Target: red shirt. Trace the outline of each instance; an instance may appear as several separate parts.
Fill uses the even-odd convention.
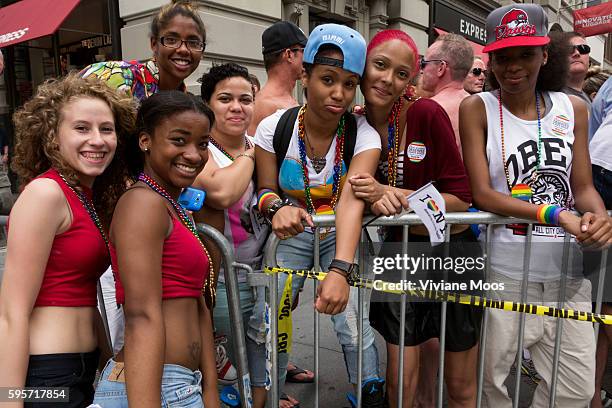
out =
[[[161,266],[162,272],[161,278],[162,286],[162,299],[181,298],[185,297],[197,298],[202,295],[202,289],[209,272],[209,260],[196,237],[176,218],[172,217],[173,224],[171,234],[164,240]],[[110,247],[116,291],[117,304],[125,304],[125,293],[120,278],[115,247],[111,243]]]
[[[37,178],[48,178],[56,181],[62,190],[70,207],[72,214],[72,222],[68,230],[55,236],[52,245],[43,278],[42,284],[34,306],[96,307],[97,303],[96,293],[98,279],[109,266],[110,260],[105,242],[101,234],[75,192],[71,190],[53,168],[42,174]],[[84,194],[91,200],[91,190],[85,187],[81,187]]]
[[[447,114],[441,106],[431,99],[421,98],[412,104],[408,109],[406,115],[403,179],[403,188],[412,190],[416,190],[431,181],[439,192],[451,194],[465,202],[470,203],[472,199],[469,181],[463,162],[456,143],[451,123]]]

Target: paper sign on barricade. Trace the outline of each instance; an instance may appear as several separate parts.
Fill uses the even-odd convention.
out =
[[[445,238],[446,225],[445,212],[445,202],[440,192],[430,182],[406,197],[410,207],[420,218],[428,231],[432,245],[436,245],[444,242]]]

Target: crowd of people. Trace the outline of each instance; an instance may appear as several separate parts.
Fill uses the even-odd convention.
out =
[[[177,0],[162,7],[151,23],[150,42],[153,58],[145,62],[103,61],[44,84],[14,116],[16,145],[11,164],[24,186],[10,216],[6,262],[0,296],[0,387],[69,387],[69,407],[220,407],[218,384],[234,384],[238,380],[231,348],[224,347],[231,333],[224,273],[217,248],[197,233],[196,222],[211,224],[226,236],[238,262],[261,271],[264,243],[272,233],[280,239],[276,260],[280,267],[303,270],[319,265],[329,273],[318,286],[314,309],[330,316],[344,356],[349,383],[361,391],[363,407],[398,407],[397,390],[403,389],[402,407],[434,406],[437,375],[446,383],[449,408],[476,406],[478,354],[483,310],[465,305],[447,304],[445,349],[440,351],[441,303],[409,301],[403,311],[399,303],[372,295],[360,317],[356,289],[349,284],[356,273],[368,274],[367,266],[354,264],[364,214],[393,216],[409,208],[407,196],[433,180],[449,213],[475,209],[534,221],[527,302],[555,305],[560,291],[565,293],[564,308],[591,311],[591,281],[584,277],[597,268],[581,254],[597,254],[612,243],[612,222],[605,209],[612,209],[612,81],[607,72],[589,68],[589,45],[580,33],[549,33],[546,12],[536,4],[515,4],[494,9],[487,18],[485,55],[475,56],[469,43],[457,34],[443,34],[421,55],[413,39],[402,30],[381,30],[367,43],[360,33],[344,25],[322,24],[307,35],[292,22],[276,22],[261,35],[267,80],[263,86],[246,68],[232,62],[213,66],[200,78],[201,96],[186,93],[185,80],[200,66],[208,35],[197,10],[189,1]],[[607,325],[596,341],[591,324],[567,319],[562,328],[555,404],[564,407],[602,406],[600,390],[612,333]],[[505,289],[486,295],[513,301],[521,300],[525,224],[491,226],[483,234],[468,225],[452,225],[449,257],[480,257],[484,234],[491,242],[490,280],[503,283]],[[488,319],[483,394],[487,406],[512,406],[505,383],[517,354],[518,314],[492,309]],[[246,271],[237,270],[254,407],[265,407],[270,380],[267,354],[264,287],[249,287]],[[528,316],[523,341],[539,380],[531,405],[548,406],[553,370],[556,318]],[[315,374],[290,362],[290,352],[280,352],[277,366],[280,391],[286,382],[312,382]],[[304,277],[280,274],[278,300],[287,293],[292,308],[297,307]],[[565,287],[561,287],[564,230],[571,235],[572,255]],[[316,239],[312,215],[335,214],[335,227],[322,228]],[[426,227],[410,227],[408,241],[430,245]],[[387,371],[381,374],[375,330],[386,342]],[[383,243],[402,242],[401,228],[381,230]],[[298,400],[281,392],[281,408],[299,407]],[[298,79],[304,88],[304,105],[299,105],[293,94]],[[362,383],[358,383],[359,336],[363,340]],[[98,312],[97,282],[105,300],[104,317]],[[198,203],[183,204],[183,192],[195,193]],[[446,369],[438,374],[438,354],[445,353]],[[352,106],[359,87],[366,103]],[[391,246],[383,246],[379,256],[395,256]],[[432,257],[449,247],[430,247]],[[404,367],[403,383],[397,375],[400,364]],[[405,315],[405,332],[400,334],[401,316]],[[25,407],[44,406],[26,401]]]

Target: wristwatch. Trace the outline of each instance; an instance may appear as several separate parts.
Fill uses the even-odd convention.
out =
[[[328,269],[330,272],[332,268],[343,275],[347,281],[348,284],[352,286],[359,278],[358,272],[359,270],[359,264],[351,263],[337,259],[333,259],[330,264]]]

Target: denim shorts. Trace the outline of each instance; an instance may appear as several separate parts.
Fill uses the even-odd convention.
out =
[[[94,393],[93,385],[100,354],[99,350],[86,353],[69,353],[34,355],[30,355],[25,387],[69,387],[69,402],[59,404],[63,407],[86,407],[92,402]],[[37,403],[25,403],[24,407],[28,408],[49,407],[49,403]]]
[[[193,371],[182,366],[170,364],[164,364],[163,371],[161,389],[161,408],[168,408],[176,407],[187,408],[203,408],[202,391],[201,385],[202,375],[200,371]],[[123,377],[116,375],[121,372],[121,367],[113,372],[113,369],[116,365],[124,363],[117,363],[111,358],[107,363],[101,375],[95,394],[94,403],[104,408],[128,408],[127,389],[124,381],[115,380]]]

